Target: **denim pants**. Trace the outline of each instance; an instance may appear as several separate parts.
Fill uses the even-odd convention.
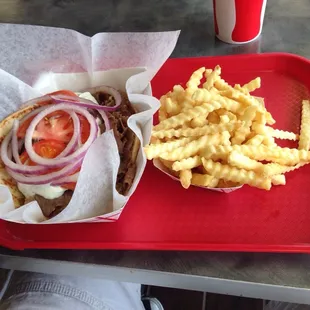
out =
[[[141,284],[118,282],[92,278],[52,275],[36,273],[14,271],[8,281],[0,303],[0,310],[8,309],[13,310],[26,310],[30,309],[51,310],[57,309],[76,310],[145,310],[141,301]]]

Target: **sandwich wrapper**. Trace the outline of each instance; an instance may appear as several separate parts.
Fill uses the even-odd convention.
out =
[[[146,145],[150,138],[154,114],[158,109],[160,104],[158,100],[151,95],[150,81],[172,52],[179,36],[179,31],[151,33],[100,33],[90,38],[75,31],[66,29],[34,26],[0,24],[0,33],[1,46],[0,55],[0,91],[1,95],[0,120],[17,111],[22,105],[31,104],[31,100],[47,93],[61,89],[68,89],[78,92],[82,92],[92,87],[103,85],[111,86],[127,92],[128,98],[138,112],[129,118],[128,124],[138,137],[142,146]],[[38,204],[34,201],[15,209],[9,189],[4,185],[0,185],[0,218],[9,221],[22,223],[108,222],[117,220],[130,197],[134,192],[143,173],[146,163],[146,158],[141,146],[137,158],[137,170],[133,184],[127,196],[120,195],[115,188],[117,173],[120,161],[116,142],[112,129],[98,137],[88,151],[83,162],[75,191],[69,204],[65,209],[53,218],[48,220],[44,217]]]

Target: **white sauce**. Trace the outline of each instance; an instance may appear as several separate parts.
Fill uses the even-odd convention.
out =
[[[91,101],[95,103],[96,104],[98,104],[97,100],[92,96],[90,92],[85,92],[83,93],[75,93],[81,98],[83,98]]]
[[[59,186],[52,186],[48,184],[40,185],[30,185],[21,183],[17,183],[18,188],[23,195],[27,198],[30,198],[37,194],[47,199],[53,199],[58,198],[62,196],[66,190],[66,189],[63,188]],[[99,104],[98,103],[94,97],[88,92],[83,92],[85,93],[76,93],[79,97],[90,100],[91,101],[97,104]]]
[[[59,197],[63,195],[66,190],[66,189],[63,188],[59,186],[52,186],[48,184],[40,185],[30,185],[21,183],[17,183],[18,188],[26,198],[30,198],[37,194],[47,199],[54,199]]]
[[[98,103],[94,97],[92,96],[90,92],[85,92],[83,93],[76,93],[79,97],[89,100],[95,103],[95,104],[99,104]],[[101,126],[102,122],[100,118],[96,118],[96,121],[99,126],[100,124]],[[98,135],[96,136],[100,136],[101,135],[100,131],[98,131]]]

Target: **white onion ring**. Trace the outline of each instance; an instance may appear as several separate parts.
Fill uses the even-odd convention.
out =
[[[36,166],[28,166],[20,164],[18,164],[12,161],[12,154],[10,153],[10,157],[8,153],[13,151],[11,146],[10,151],[8,151],[8,147],[11,140],[12,139],[13,131],[11,130],[6,136],[1,144],[0,155],[4,165],[12,171],[16,173],[21,173],[31,175],[41,174],[47,171],[48,171],[49,167],[45,167],[40,165]]]
[[[8,146],[8,150],[7,154],[9,159],[12,160],[13,156],[12,149],[12,143],[10,142]]]
[[[84,109],[71,104],[60,104],[53,106],[49,107],[35,116],[35,117],[30,124],[26,132],[25,141],[25,148],[28,154],[30,159],[37,164],[47,167],[51,168],[62,167],[72,162],[73,161],[81,159],[84,156],[88,149],[97,137],[98,126],[95,119],[88,111]],[[32,146],[32,139],[33,133],[39,121],[47,115],[58,110],[67,110],[76,112],[82,115],[86,118],[90,125],[90,133],[88,138],[86,142],[78,149],[66,157],[56,158],[50,159],[44,158],[35,153]]]
[[[91,101],[80,97],[76,98],[71,96],[59,95],[51,95],[51,97],[57,104],[65,103],[74,104],[72,105],[80,106],[91,109],[95,109],[98,111],[102,118],[104,122],[106,130],[107,131],[111,129],[110,123],[108,117],[105,112],[105,111],[109,111],[108,107],[95,104]],[[109,110],[113,111],[117,109],[121,103],[121,95],[118,93],[120,97],[118,106],[110,107],[114,109]]]
[[[100,86],[98,91],[110,95],[114,98],[115,102],[115,105],[111,107],[109,106],[101,106],[99,101],[99,105],[104,108],[102,110],[110,112],[112,112],[118,109],[122,101],[122,97],[120,93],[115,88],[108,86]]]
[[[101,116],[103,120],[105,125],[106,131],[109,131],[111,128],[110,123],[108,117],[104,111],[100,110],[98,112]]]
[[[27,120],[33,116],[37,114],[47,108],[47,106],[42,106],[40,107],[39,107],[35,109],[29,113],[24,116],[20,121],[20,125],[21,125]]]
[[[26,176],[22,174],[18,173],[16,173],[10,169],[7,169],[7,171],[15,181],[20,183],[27,184],[39,185],[44,184],[49,184],[68,175],[69,175],[75,171],[81,166],[83,160],[79,160],[66,166],[60,170],[58,171],[52,172],[48,174],[35,176]]]

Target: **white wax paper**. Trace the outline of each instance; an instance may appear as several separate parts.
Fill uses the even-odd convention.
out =
[[[159,101],[151,95],[150,81],[172,52],[178,39],[179,32],[145,33],[100,33],[90,38],[72,30],[48,27],[1,24],[0,29],[0,91],[1,95],[0,114],[1,120],[16,110],[27,101],[59,89],[70,89],[74,91],[83,91],[89,88],[104,85],[108,85],[127,92],[130,101],[139,112],[129,118],[128,124],[138,137],[142,145],[146,145],[150,138],[153,116],[159,106]],[[112,131],[108,131],[98,138],[90,148],[85,157],[74,194],[69,205],[58,215],[49,220],[45,219],[37,203],[32,202],[17,209],[8,208],[10,197],[3,202],[0,196],[0,217],[6,220],[23,223],[58,223],[79,221],[108,221],[117,219],[122,209],[136,188],[146,165],[146,158],[141,147],[137,159],[137,170],[134,183],[127,196],[120,195],[115,188],[116,178],[119,165],[119,157],[115,140]],[[0,193],[7,197],[8,193],[6,187],[0,184]]]

